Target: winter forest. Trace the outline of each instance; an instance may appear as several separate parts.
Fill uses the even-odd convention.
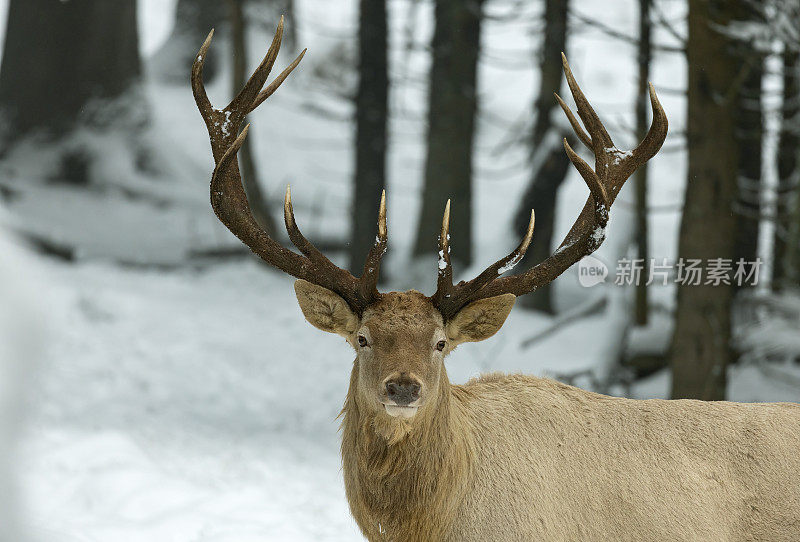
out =
[[[376,236],[381,192],[386,190],[388,248],[380,274],[380,290],[436,291],[439,231],[448,199],[454,279],[467,281],[515,248],[525,234],[532,207],[536,218],[530,250],[509,274],[522,273],[558,250],[590,192],[564,150],[563,139],[593,164],[553,94],[575,109],[562,69],[561,53],[623,156],[644,137],[652,120],[647,82],[652,82],[670,123],[662,150],[628,180],[613,206],[603,245],[548,285],[520,298],[501,331],[489,340],[460,347],[447,358],[448,378],[457,385],[485,372],[529,373],[612,396],[767,402],[800,400],[800,0],[0,0],[0,501],[0,542],[139,542],[364,541],[349,510],[342,483],[338,417],[349,383],[353,353],[346,341],[309,326],[297,304],[291,277],[265,264],[218,221],[208,200],[214,162],[205,125],[191,94],[190,67],[211,28],[216,30],[202,73],[211,102],[221,108],[240,90],[267,50],[282,14],[286,25],[272,79],[307,48],[300,65],[247,121],[253,124],[238,157],[247,200],[258,224],[283,246],[291,246],[282,220],[287,183],[299,228],[332,262],[358,275]]]

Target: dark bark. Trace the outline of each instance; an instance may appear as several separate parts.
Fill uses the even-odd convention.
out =
[[[211,29],[216,28],[218,41],[228,15],[225,3],[219,0],[178,0],[175,17],[175,24],[169,37],[152,57],[151,63],[156,74],[160,77],[184,84],[197,51]],[[219,72],[219,58],[212,48],[204,62],[204,81],[211,82]]]
[[[48,0],[10,0],[0,80],[0,103],[8,131],[5,138],[16,139],[34,131],[41,131],[55,138],[61,137],[77,124],[86,105],[93,99],[113,99],[122,95],[139,79],[141,70],[139,55],[135,0],[75,0],[67,2]]]
[[[430,75],[427,146],[422,206],[414,249],[415,255],[436,253],[437,238],[441,230],[442,215],[447,199],[451,199],[450,231],[454,241],[453,259],[464,265],[471,263],[473,251],[472,220],[472,199],[473,145],[477,107],[477,68],[479,53],[483,0],[435,0],[435,25],[432,43],[432,64]]]
[[[687,117],[688,177],[679,237],[678,256],[685,259],[735,258],[737,223],[733,210],[737,191],[736,183],[738,148],[735,133],[736,99],[730,93],[740,67],[740,59],[733,53],[731,41],[717,30],[731,21],[730,3],[725,0],[690,0],[688,24],[688,108]],[[676,323],[670,351],[673,398],[724,399],[726,390],[726,369],[731,357],[730,311],[733,294],[732,286],[679,284],[677,291]]]
[[[537,97],[534,103],[534,124],[530,141],[532,161],[534,165],[530,182],[522,197],[514,222],[517,235],[522,237],[527,229],[531,207],[536,209],[536,226],[530,249],[517,268],[522,273],[532,265],[542,261],[550,255],[553,243],[555,210],[558,191],[569,170],[569,161],[560,142],[561,137],[547,136],[554,128],[550,117],[557,105],[552,94],[560,92],[562,76],[561,51],[566,52],[568,0],[546,0],[544,17],[545,27],[539,62],[541,76]],[[548,284],[522,298],[524,306],[549,313],[553,312],[552,295],[552,285]],[[538,154],[545,147],[546,158]]]
[[[773,255],[773,287],[778,289],[788,284],[798,285],[798,271],[791,263],[795,259],[793,253],[799,251],[800,238],[794,237],[790,250],[790,236],[800,225],[794,225],[792,218],[800,221],[800,216],[794,215],[793,202],[800,199],[800,116],[800,54],[795,50],[786,50],[783,55],[783,101],[781,127],[778,151],[778,174],[779,178],[777,204],[777,216]]]
[[[278,3],[281,9],[281,13],[285,19],[285,26],[283,42],[292,52],[297,49],[297,12],[295,4],[295,0],[282,0]]]
[[[735,53],[739,58],[739,78],[734,82],[736,93],[736,134],[738,146],[738,196],[736,205],[738,226],[735,260],[755,261],[758,255],[758,247],[761,207],[761,182],[763,122],[761,95],[761,88],[763,73],[763,54],[757,50],[755,44],[748,42],[738,42],[735,47]],[[739,1],[733,3],[735,7],[734,17],[739,21],[752,22],[759,20],[759,12],[750,3]]]
[[[269,233],[275,232],[275,223],[271,216],[267,198],[260,186],[252,151],[253,134],[251,134],[245,141],[239,153],[240,170],[242,181],[251,211],[258,224]],[[248,71],[248,51],[246,43],[246,28],[244,18],[244,0],[228,0],[233,48],[233,63],[232,96],[236,95],[244,86],[249,77]]]
[[[800,193],[800,189],[795,188],[795,193],[790,205],[789,212],[786,248],[786,253],[784,259],[784,267],[785,271],[784,282],[795,287],[800,287]]]
[[[356,102],[355,166],[351,239],[349,254],[351,270],[359,275],[368,251],[374,243],[376,233],[380,198],[386,182],[386,163],[388,108],[387,11],[385,0],[361,0],[358,38],[359,46],[359,79]]]
[[[648,84],[650,77],[650,64],[652,56],[651,35],[651,22],[650,15],[652,0],[639,0],[639,40],[637,56],[638,72],[638,83],[635,113],[637,141],[642,141],[649,127],[648,120]],[[635,235],[637,250],[637,258],[643,260],[647,266],[650,260],[647,200],[648,170],[648,164],[644,164],[635,173],[634,180],[636,204],[636,226]],[[648,324],[649,309],[647,281],[642,280],[636,285],[635,306],[635,321],[637,325],[643,326]]]

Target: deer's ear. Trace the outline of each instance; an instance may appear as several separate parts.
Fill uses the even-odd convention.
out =
[[[513,307],[516,298],[514,294],[508,293],[493,297],[477,300],[462,308],[447,325],[446,330],[449,340],[456,344],[464,342],[476,342],[484,340],[494,335],[502,326]]]
[[[323,287],[298,278],[294,285],[297,299],[306,320],[316,327],[324,331],[348,337],[355,332],[359,324],[359,319],[352,311],[344,299],[334,292]]]

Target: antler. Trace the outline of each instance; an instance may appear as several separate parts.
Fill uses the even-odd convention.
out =
[[[376,240],[367,257],[361,277],[357,278],[347,271],[335,265],[308,241],[299,230],[294,217],[289,186],[286,192],[284,208],[285,225],[290,239],[303,255],[298,254],[282,246],[258,225],[251,213],[242,183],[238,165],[237,154],[247,136],[249,124],[239,133],[239,129],[246,116],[267,99],[283,82],[304,57],[305,49],[270,85],[264,86],[277,57],[283,32],[282,16],[272,43],[263,60],[244,87],[228,106],[220,110],[213,107],[206,94],[202,80],[203,63],[211,43],[214,31],[209,33],[192,65],[191,82],[195,101],[208,129],[215,165],[211,183],[211,204],[219,220],[255,253],[271,265],[293,276],[327,288],[337,293],[359,314],[379,297],[377,286],[381,259],[386,249],[387,238],[385,192],[381,199]]]
[[[658,100],[653,85],[649,86],[653,117],[650,129],[640,144],[633,151],[624,152],[617,148],[575,80],[566,58],[562,53],[563,69],[585,131],[563,100],[556,93],[556,98],[580,140],[595,154],[595,166],[594,170],[572,149],[565,138],[564,145],[568,157],[588,185],[590,196],[576,221],[555,253],[523,274],[507,277],[499,277],[514,267],[523,257],[530,243],[534,225],[533,213],[525,236],[520,244],[511,254],[496,262],[472,280],[453,286],[449,250],[449,200],[446,206],[441,234],[439,240],[439,268],[437,292],[430,298],[446,320],[452,317],[465,305],[475,300],[512,292],[518,296],[528,293],[552,281],[583,257],[595,251],[604,240],[609,209],[625,182],[637,168],[644,164],[657,153],[666,138],[668,126],[666,115]]]

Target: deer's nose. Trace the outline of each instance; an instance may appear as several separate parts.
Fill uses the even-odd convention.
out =
[[[421,388],[421,384],[417,380],[402,374],[400,377],[394,378],[386,382],[386,391],[388,398],[400,406],[406,406],[419,398],[419,393]]]

